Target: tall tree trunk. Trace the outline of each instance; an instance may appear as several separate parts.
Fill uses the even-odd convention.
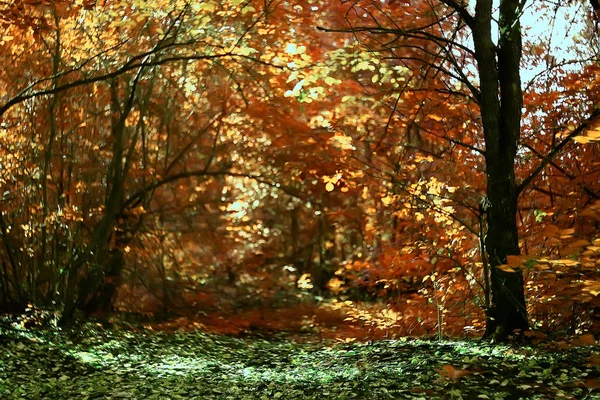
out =
[[[480,78],[481,101],[481,110],[486,147],[487,197],[486,205],[488,229],[485,244],[491,270],[492,308],[488,314],[487,335],[501,340],[516,329],[524,330],[528,328],[528,321],[524,295],[523,278],[520,272],[512,273],[497,268],[506,262],[507,256],[519,254],[517,223],[517,208],[518,192],[515,178],[514,165],[521,126],[522,94],[520,76],[521,36],[519,18],[519,0],[501,0],[500,6],[498,46],[494,45],[492,38],[492,0],[477,0],[474,34],[475,51]]]
[[[100,283],[93,281],[94,287],[88,289],[87,294],[85,290],[80,293],[88,298],[79,298],[79,303],[85,315],[88,316],[96,312],[107,312],[112,311],[112,301],[117,289],[121,282],[121,273],[123,268],[124,260],[122,249],[116,249],[110,252],[109,259],[103,267],[104,271],[104,276]]]
[[[110,165],[106,175],[107,183],[107,194],[105,202],[104,215],[94,228],[88,245],[84,252],[70,268],[67,288],[68,293],[60,323],[65,326],[73,321],[76,311],[83,310],[88,314],[94,311],[93,300],[106,299],[108,294],[98,293],[104,290],[109,291],[111,297],[113,292],[111,288],[104,285],[107,271],[107,259],[109,268],[114,269],[113,261],[109,241],[117,224],[118,216],[122,211],[125,179],[123,157],[126,126],[124,122],[132,109],[139,73],[130,89],[129,95],[123,107],[121,106],[118,96],[118,81],[114,80],[111,85],[113,119],[112,124],[113,153]],[[84,277],[79,279],[78,275],[84,272]],[[82,269],[87,266],[87,270]]]

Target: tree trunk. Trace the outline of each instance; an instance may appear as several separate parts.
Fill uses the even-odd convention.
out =
[[[488,229],[485,244],[491,271],[492,306],[488,313],[487,329],[486,334],[500,340],[504,338],[516,329],[526,330],[528,325],[522,274],[503,271],[497,267],[506,263],[507,256],[519,254],[517,223],[517,210],[518,192],[515,180],[514,165],[521,126],[522,93],[520,76],[521,36],[519,18],[519,0],[502,0],[500,6],[498,46],[494,45],[492,38],[492,0],[479,0],[477,4],[474,31],[475,52],[480,78],[480,103],[486,148],[487,194],[486,205]]]
[[[88,316],[96,312],[108,312],[113,311],[112,302],[117,289],[121,282],[121,275],[124,261],[122,249],[116,249],[111,252],[110,258],[105,267],[104,278],[102,282],[94,287],[93,292],[88,292],[88,297],[79,300],[85,316]]]
[[[118,95],[118,80],[113,80],[111,84],[112,104],[111,102],[113,139],[112,158],[106,175],[107,185],[107,193],[105,204],[104,215],[94,228],[90,239],[90,243],[79,259],[72,265],[69,274],[68,293],[60,323],[64,325],[70,324],[74,319],[76,311],[83,310],[87,314],[92,307],[89,299],[100,299],[105,300],[108,294],[100,294],[105,288],[105,274],[111,272],[107,270],[106,260],[111,263],[110,239],[118,222],[118,217],[122,212],[125,180],[123,155],[125,146],[126,119],[133,108],[137,79],[132,86],[128,98],[122,108]],[[80,280],[78,276],[83,272],[85,276]],[[88,270],[83,270],[86,266]]]

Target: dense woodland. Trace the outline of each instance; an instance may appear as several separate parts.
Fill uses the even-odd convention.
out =
[[[581,343],[591,344],[600,330],[600,46],[598,31],[600,7],[596,1],[456,0],[330,0],[116,1],[12,0],[0,2],[0,234],[0,308],[19,329],[41,326],[63,329],[90,320],[136,319],[156,330],[186,329],[233,336],[284,332],[326,340],[348,341],[406,337],[445,338],[483,337],[495,341],[579,337]],[[459,369],[445,369],[454,382]]]
[[[331,0],[117,1],[9,0],[0,2],[0,222],[0,397],[15,398],[385,398],[589,398],[600,388],[600,357],[594,335],[600,334],[600,7],[596,1],[458,0]],[[487,342],[512,342],[514,347],[495,347]],[[482,338],[481,342],[442,341]]]
[[[499,9],[490,1],[349,2],[223,1],[189,2],[168,0],[151,2],[11,1],[2,11],[2,72],[0,158],[2,186],[0,304],[5,311],[20,311],[29,306],[54,312],[64,325],[91,314],[115,311],[192,317],[222,311],[291,307],[319,295],[323,305],[389,334],[460,334],[469,331],[504,338],[515,329],[559,327],[572,333],[598,332],[599,213],[598,46],[594,9],[587,3],[502,1]],[[541,31],[531,21],[547,24]]]

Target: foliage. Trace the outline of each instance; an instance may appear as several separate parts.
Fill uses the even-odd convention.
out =
[[[490,260],[486,255],[488,193],[484,133],[472,41],[455,2],[414,1],[408,6],[392,1],[314,2],[239,1],[34,2],[21,0],[3,4],[0,58],[7,67],[0,72],[0,269],[0,307],[19,312],[32,306],[55,312],[65,324],[79,316],[118,310],[165,317],[227,318],[223,332],[236,333],[258,322],[258,313],[293,320],[293,308],[315,299],[315,319],[326,322],[321,310],[336,309],[353,323],[378,337],[418,334],[444,336],[481,332],[491,311]],[[553,46],[551,35],[540,42],[533,26],[523,23],[523,115],[514,168],[519,191],[517,217],[520,256],[508,256],[498,267],[504,274],[522,274],[532,328],[559,329],[576,333],[598,332],[600,246],[598,168],[598,65],[593,45],[562,52]],[[595,42],[592,24],[582,12],[568,13],[576,5],[538,2],[523,13],[559,21],[571,16],[574,43]]]
[[[527,346],[520,348],[505,346],[493,346],[479,342],[431,342],[413,339],[384,341],[368,344],[313,344],[253,338],[236,338],[192,332],[158,333],[147,330],[102,330],[87,324],[76,334],[20,331],[0,336],[4,350],[0,355],[0,395],[7,399],[28,398],[62,399],[67,398],[225,398],[247,399],[256,398],[315,399],[324,397],[343,398],[489,398],[501,399],[523,397],[534,399],[561,397],[571,399],[595,395],[598,389],[599,369],[597,344],[563,341],[560,350],[552,345]]]

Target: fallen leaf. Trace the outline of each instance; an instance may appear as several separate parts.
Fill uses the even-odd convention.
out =
[[[439,371],[441,377],[449,379],[456,382],[465,376],[474,373],[471,371],[463,369],[459,369],[449,364],[445,364]]]
[[[599,388],[600,388],[600,380],[597,378],[592,378],[585,380],[583,384],[587,389],[591,390],[595,390]]]
[[[557,347],[562,350],[565,350],[570,348],[570,346],[567,342],[563,341],[560,341],[556,343]]]
[[[591,334],[586,334],[574,339],[574,341],[573,342],[578,345],[584,346],[593,345],[597,342],[596,341],[595,337]]]
[[[542,332],[533,330],[529,331],[527,331],[523,334],[527,337],[531,339],[533,343],[537,344],[543,341],[547,338],[547,335]]]
[[[591,365],[600,365],[600,356],[592,355],[588,360],[588,364]]]

